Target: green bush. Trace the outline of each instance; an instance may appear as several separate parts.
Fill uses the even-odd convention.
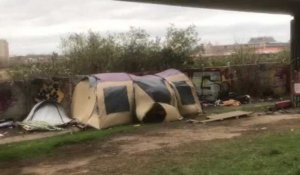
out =
[[[269,63],[273,63],[290,64],[290,51],[288,50],[284,50],[276,54],[255,54],[254,49],[248,48],[243,48],[241,47],[236,50],[234,54],[228,56],[208,57],[202,57],[194,58],[194,63],[193,67],[195,68],[206,67],[216,67],[225,66],[232,65],[230,66],[237,65],[247,65],[256,64]]]
[[[233,65],[258,64],[268,62],[276,62],[288,64],[290,56],[289,51],[284,51],[278,54],[266,55],[257,55],[254,51],[254,49],[242,47],[237,49],[233,55],[221,57],[201,57],[201,53],[196,59],[192,56],[203,51],[203,46],[199,44],[199,38],[194,25],[183,29],[176,28],[173,24],[166,31],[166,35],[161,38],[157,37],[153,38],[143,29],[131,27],[128,32],[103,35],[99,33],[91,31],[87,33],[74,33],[62,39],[61,44],[62,54],[63,60],[54,52],[49,62],[36,63],[21,65],[16,65],[10,68],[10,73],[13,79],[28,79],[36,77],[70,76],[109,72],[134,72],[157,71],[163,70],[169,68],[185,69],[190,68],[211,67]]]

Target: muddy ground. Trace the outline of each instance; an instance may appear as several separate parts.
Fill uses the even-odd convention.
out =
[[[300,130],[300,114],[279,114],[275,115],[264,115],[260,116],[256,115],[251,117],[211,123],[206,125],[200,124],[191,124],[183,121],[166,124],[162,124],[155,128],[150,127],[146,129],[142,128],[131,134],[120,134],[110,138],[100,141],[96,141],[75,145],[66,146],[59,148],[46,158],[41,158],[33,160],[18,161],[10,162],[0,165],[0,174],[15,174],[58,175],[70,174],[74,175],[89,174],[143,174],[143,169],[147,169],[152,156],[160,153],[171,152],[180,152],[184,151],[184,145],[189,145],[194,143],[209,142],[216,140],[225,140],[252,134],[258,135],[268,131],[277,132],[283,130],[291,131]]]

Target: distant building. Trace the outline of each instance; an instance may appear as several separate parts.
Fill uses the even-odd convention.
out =
[[[5,40],[0,39],[0,66],[3,66],[8,64],[9,58],[9,49],[8,42]]]
[[[52,55],[42,54],[28,54],[30,55],[22,56],[13,56],[8,59],[11,61],[9,61],[11,65],[20,65],[25,64],[40,63],[45,64],[49,63],[53,61],[53,59],[58,60],[63,60],[67,59],[66,57],[59,55],[58,54],[56,58],[53,58],[53,53]]]
[[[248,43],[244,44],[240,44],[222,45],[213,45],[209,43],[204,46],[204,52],[203,50],[201,54],[198,54],[205,57],[216,57],[220,56],[221,57],[225,56],[229,56],[236,53],[238,50],[243,49],[247,49],[252,51],[257,54],[275,54],[281,52],[290,48],[290,44],[289,43],[285,43],[277,42],[274,38],[270,37],[258,37],[256,38],[251,38]]]
[[[263,36],[265,37],[256,37],[250,38],[249,42],[247,43],[250,44],[261,44],[272,43],[276,43],[276,41],[273,37],[269,37]]]

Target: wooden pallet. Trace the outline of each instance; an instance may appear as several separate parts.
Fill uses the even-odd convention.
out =
[[[238,111],[232,111],[234,112],[229,112],[220,114],[207,116],[208,119],[206,120],[201,121],[201,123],[205,124],[210,122],[226,120],[227,119],[235,118],[237,119],[243,116],[249,116],[254,112]]]

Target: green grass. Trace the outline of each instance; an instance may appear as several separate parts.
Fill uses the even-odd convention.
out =
[[[23,142],[10,144],[0,145],[0,161],[18,160],[34,158],[42,156],[47,154],[51,154],[52,151],[59,147],[66,145],[77,144],[91,141],[96,140],[100,140],[118,133],[126,132],[127,133],[132,131],[136,129],[136,127],[132,126],[122,126],[104,130],[91,130],[58,136],[31,141],[27,141]]]
[[[300,132],[294,133],[290,132],[283,134],[276,134],[272,133],[255,136],[239,138],[229,140],[219,141],[204,142],[186,145],[177,152],[169,153],[160,153],[154,156],[155,158],[150,162],[156,162],[151,166],[149,174],[180,175],[192,175],[196,174],[203,175],[284,175],[300,175]]]
[[[28,141],[17,143],[2,145],[0,145],[0,161],[19,160],[28,159],[43,156],[47,154],[51,154],[53,150],[57,148],[65,145],[78,144],[90,141],[102,139],[118,133],[126,132],[127,133],[136,129],[136,127],[130,126],[122,126],[104,130],[92,130],[59,136],[31,141]],[[239,110],[254,111],[261,110],[265,108],[270,106],[270,103],[262,103],[258,104],[253,104],[245,105],[238,107],[220,107],[211,109],[206,113],[218,113],[227,112],[235,110]],[[162,125],[157,124],[155,125],[151,125],[143,126],[143,128],[151,127],[156,126],[158,127]]]
[[[203,110],[208,114],[218,114],[228,112],[239,110],[245,111],[256,112],[261,111],[265,111],[269,108],[274,106],[274,103],[272,102],[265,102],[261,103],[258,103],[246,104],[236,107],[210,107]]]

